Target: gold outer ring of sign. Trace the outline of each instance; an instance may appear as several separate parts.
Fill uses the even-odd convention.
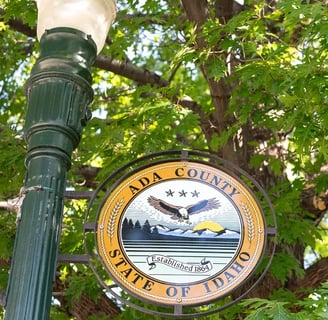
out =
[[[142,300],[153,303],[170,306],[178,304],[187,306],[198,305],[203,305],[219,299],[230,294],[247,280],[254,271],[262,257],[266,242],[265,235],[265,221],[263,212],[257,200],[247,186],[234,176],[230,175],[216,167],[201,163],[189,161],[172,161],[165,163],[157,164],[138,170],[130,175],[115,187],[105,201],[99,212],[97,228],[97,246],[99,255],[109,274],[118,285],[131,294]],[[243,227],[244,233],[241,237],[241,241],[238,252],[233,260],[223,270],[199,283],[187,283],[175,285],[154,279],[141,272],[131,261],[123,250],[120,237],[120,219],[123,214],[128,203],[134,198],[138,196],[138,191],[132,194],[131,187],[137,184],[139,180],[147,176],[151,186],[159,182],[175,179],[190,179],[197,180],[197,174],[203,171],[207,172],[217,177],[222,181],[229,184],[230,188],[225,187],[225,191],[233,195],[232,200],[241,214],[241,223]],[[215,187],[223,189],[219,182]],[[238,190],[234,193],[230,190]]]

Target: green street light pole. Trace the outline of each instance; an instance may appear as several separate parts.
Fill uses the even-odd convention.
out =
[[[63,207],[63,196],[65,189],[66,173],[70,166],[72,152],[77,146],[80,140],[83,126],[87,117],[87,107],[92,100],[93,94],[91,87],[91,75],[89,69],[96,56],[96,48],[94,42],[86,37],[83,33],[73,29],[57,28],[46,32],[40,41],[40,57],[33,69],[27,87],[28,108],[25,127],[28,150],[26,158],[27,175],[25,185],[25,197],[21,210],[21,220],[18,226],[10,277],[7,293],[6,314],[6,319],[11,320],[15,319],[20,320],[45,319],[49,318],[52,284],[55,276],[56,262]]]
[[[25,127],[25,136],[28,147],[26,158],[27,173],[23,192],[25,196],[21,209],[7,291],[5,320],[44,320],[49,319],[52,296],[52,287],[55,276],[57,256],[63,209],[63,199],[66,182],[66,173],[71,164],[71,154],[80,142],[83,127],[89,118],[88,106],[91,102],[93,97],[90,68],[96,58],[98,45],[98,53],[101,49],[97,41],[98,28],[95,37],[88,36],[77,27],[73,28],[65,22],[42,33],[40,44],[40,56],[32,70],[31,76],[26,85],[26,91],[28,106]],[[115,4],[113,0],[89,0],[89,4],[101,12],[105,9],[110,9],[107,28],[103,29],[105,39],[109,27],[115,16]],[[59,3],[46,0],[38,0],[38,7],[42,5],[53,6]],[[78,1],[64,0],[63,5],[79,6]],[[90,26],[95,26],[94,22],[91,18]],[[105,22],[98,19],[102,26]],[[77,19],[85,20],[82,16]],[[85,13],[90,16],[90,12]]]

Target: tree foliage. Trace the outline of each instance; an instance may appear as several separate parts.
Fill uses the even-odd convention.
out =
[[[222,312],[219,319],[326,319],[328,315],[327,304],[328,258],[327,244],[328,166],[328,93],[327,86],[328,48],[328,22],[327,0],[246,0],[243,5],[230,0],[143,0],[119,0],[117,19],[109,33],[105,48],[98,57],[93,68],[95,98],[92,107],[93,117],[84,130],[82,140],[72,159],[73,164],[68,176],[67,188],[76,192],[67,197],[60,247],[60,253],[83,254],[84,250],[82,231],[88,196],[109,173],[136,157],[157,151],[187,148],[210,151],[234,163],[252,175],[268,193],[277,214],[278,226],[277,252],[267,276],[245,301]],[[26,148],[23,135],[26,106],[24,84],[38,55],[38,43],[35,36],[36,6],[32,0],[0,1],[0,36],[1,40],[0,89],[0,210],[0,291],[5,291],[16,228],[16,215],[25,174],[24,159]],[[54,287],[53,319],[155,319],[129,308],[117,305],[104,294],[87,264],[58,264],[58,273]]]

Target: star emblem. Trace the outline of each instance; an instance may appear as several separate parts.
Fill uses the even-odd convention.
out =
[[[180,198],[181,197],[186,197],[187,193],[186,191],[183,190],[179,191]]]
[[[199,193],[196,189],[195,191],[191,192],[192,193],[192,197],[194,197],[198,198],[198,197],[200,193],[200,191]]]

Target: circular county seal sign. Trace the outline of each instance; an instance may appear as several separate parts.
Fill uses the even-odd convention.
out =
[[[217,167],[205,163],[194,161],[173,160],[141,167],[121,179],[105,198],[98,214],[96,232],[97,250],[103,264],[114,281],[122,288],[131,294],[149,302],[169,306],[180,304],[185,306],[202,305],[226,296],[239,286],[253,273],[264,251],[266,239],[264,215],[257,201],[248,187],[238,178]]]

